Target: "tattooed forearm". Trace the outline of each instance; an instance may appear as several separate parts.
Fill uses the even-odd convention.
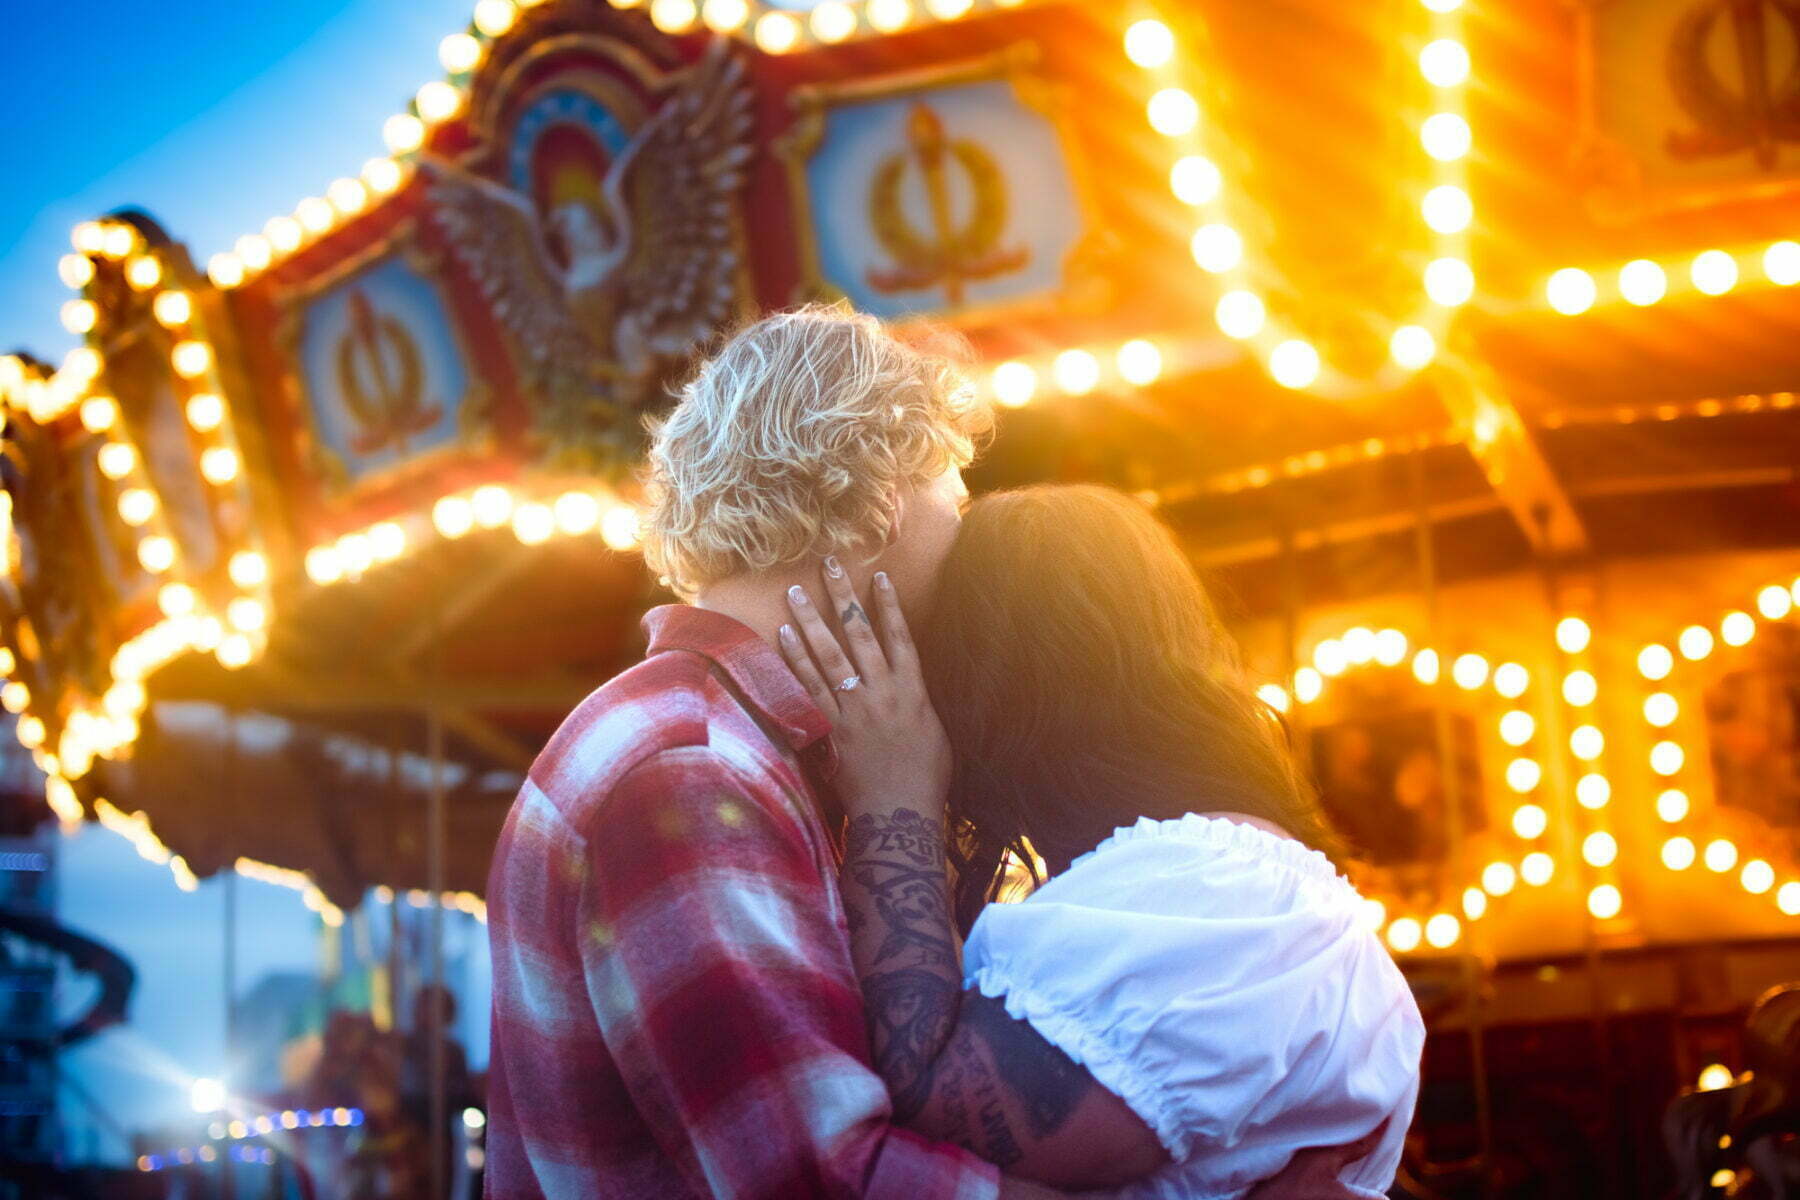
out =
[[[986,1041],[994,1061],[1005,1065],[1005,1082],[1024,1110],[1031,1133],[1039,1139],[1054,1133],[1069,1117],[1093,1082],[1086,1072],[1027,1022],[1010,1017],[1000,999],[972,993],[963,1004],[963,1024]]]
[[[846,906],[853,915],[851,941],[854,960],[861,979],[873,1059],[893,1097],[896,1119],[903,1122],[915,1117],[929,1098],[933,1065],[955,1026],[961,997],[960,965],[952,936],[942,822],[910,809],[900,808],[888,812],[861,814],[850,823],[841,877]]]

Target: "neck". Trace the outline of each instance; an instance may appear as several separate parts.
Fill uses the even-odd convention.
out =
[[[807,564],[782,569],[736,575],[707,586],[694,597],[693,603],[696,607],[720,613],[744,624],[770,645],[778,646],[777,632],[782,624],[793,623],[787,595],[789,587],[797,584],[806,588],[816,603],[822,603],[829,612],[829,603],[824,601],[823,583],[815,566]]]

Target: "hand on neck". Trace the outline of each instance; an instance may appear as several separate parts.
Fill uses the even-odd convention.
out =
[[[794,585],[805,587],[815,603],[822,605],[835,632],[842,632],[826,598],[820,558],[813,558],[769,570],[739,573],[702,588],[691,602],[697,607],[721,613],[746,625],[770,645],[776,645],[779,626],[792,622],[787,590]],[[838,554],[859,595],[866,595],[877,564],[864,561],[862,556],[854,553]]]

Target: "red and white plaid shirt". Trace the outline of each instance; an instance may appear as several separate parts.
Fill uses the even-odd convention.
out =
[[[648,613],[649,657],[586,698],[540,754],[510,813],[496,849],[488,896],[494,977],[486,1193],[493,1198],[892,1197],[896,1200],[988,1200],[998,1194],[998,1171],[961,1149],[890,1126],[890,1097],[869,1062],[862,1007],[837,880],[837,850],[799,761],[810,746],[824,752],[830,724],[772,648],[739,622],[710,611],[671,605]]]

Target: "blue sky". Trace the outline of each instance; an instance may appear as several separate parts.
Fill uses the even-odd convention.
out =
[[[0,349],[24,348],[56,360],[76,341],[59,327],[58,308],[69,295],[55,273],[73,223],[124,205],[146,208],[200,261],[382,151],[379,126],[425,81],[438,76],[437,42],[467,22],[472,0],[285,0],[281,3],[80,0],[10,6],[1,58],[0,125],[8,130],[7,186],[0,190]],[[129,1127],[154,1122],[185,1109],[186,1075],[216,1072],[222,1064],[221,892],[216,880],[191,895],[177,891],[166,869],[141,861],[122,838],[91,828],[63,843],[60,886],[63,919],[125,952],[141,972],[130,1023],[76,1050],[65,1065]],[[317,968],[316,923],[291,891],[243,882],[240,979],[247,990],[265,970]],[[77,1105],[64,1102],[78,1132],[70,1148],[81,1156],[88,1145]],[[101,1141],[103,1155],[117,1159],[124,1149]]]

